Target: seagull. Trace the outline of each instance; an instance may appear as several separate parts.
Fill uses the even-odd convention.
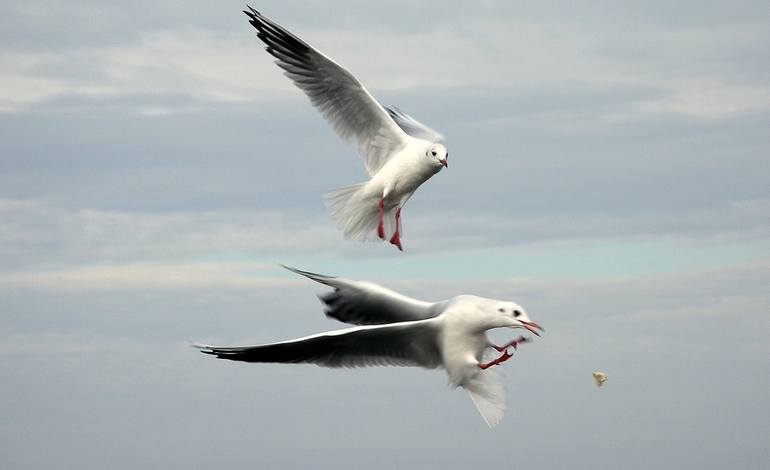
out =
[[[346,238],[361,241],[385,240],[386,228],[391,235],[389,241],[402,251],[401,236],[401,209],[419,186],[448,165],[448,150],[442,143],[444,136],[399,109],[383,107],[350,72],[278,24],[248,6],[249,10],[244,12],[258,31],[257,37],[266,44],[266,51],[276,58],[275,62],[294,83],[301,89],[343,140],[347,142],[356,141],[370,179],[366,182],[330,191],[324,195],[326,208]]]
[[[296,273],[333,288],[333,292],[319,296],[326,307],[326,316],[357,326],[325,332],[290,340],[245,347],[217,347],[204,344],[192,344],[202,352],[227,360],[262,363],[310,363],[326,367],[409,366],[431,369],[444,368],[451,386],[465,388],[488,427],[492,428],[502,420],[506,405],[502,375],[492,367],[501,364],[513,356],[508,350],[530,340],[522,336],[503,345],[496,345],[486,335],[487,330],[498,328],[524,329],[538,336],[543,329],[529,318],[526,311],[517,303],[467,295],[461,295],[435,303],[420,301],[369,282],[338,278],[285,267]],[[484,354],[493,350],[502,354],[485,362]]]

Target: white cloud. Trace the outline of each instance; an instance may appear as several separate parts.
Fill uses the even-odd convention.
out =
[[[749,242],[770,239],[770,200],[747,200],[702,208],[684,209],[673,207],[668,210],[615,212],[605,211],[582,211],[534,213],[519,214],[515,217],[503,212],[476,213],[459,218],[443,211],[432,215],[438,220],[420,226],[421,232],[416,238],[418,243],[423,240],[426,244],[440,236],[444,247],[457,245],[468,246],[525,246],[545,248],[558,244],[582,244],[601,241],[606,242],[621,241],[633,242],[669,240],[707,243]]]
[[[268,289],[272,287],[287,285],[292,282],[264,277],[266,272],[272,274],[278,269],[276,265],[248,262],[189,262],[169,263],[145,262],[141,263],[117,264],[94,266],[80,266],[67,269],[53,270],[31,273],[0,274],[0,284],[8,287],[19,286],[39,288],[50,290],[65,290],[88,291],[94,290],[169,289],[209,288],[224,287]]]
[[[300,93],[284,78],[246,24],[238,33],[222,34],[196,29],[144,33],[137,44],[81,47],[59,55],[38,52],[18,53],[4,57],[2,70],[12,70],[0,76],[0,104],[7,110],[17,110],[23,106],[66,94],[109,97],[143,94],[181,94],[207,100],[250,102],[283,96],[300,97]],[[463,84],[463,80],[458,72],[462,69],[456,62],[447,61],[445,65],[435,57],[435,50],[416,49],[413,54],[402,56],[392,54],[392,37],[361,32],[309,33],[322,43],[334,44],[338,55],[345,58],[346,66],[362,77],[367,86],[374,89],[400,89],[417,86],[450,86]],[[455,48],[440,47],[444,54],[461,49],[469,54],[473,51],[452,36],[442,35],[425,39],[422,34],[399,38],[406,44],[437,44],[454,43]],[[65,62],[69,63],[68,74],[58,73],[57,68]],[[72,63],[85,65],[81,71],[72,68]],[[371,56],[376,56],[381,59],[373,62]]]
[[[79,262],[92,263],[107,260],[165,259],[237,252],[265,253],[286,252],[310,252],[333,245],[337,237],[333,227],[325,221],[325,214],[309,217],[270,211],[239,211],[235,210],[188,212],[152,213],[82,209],[76,210],[59,208],[35,201],[0,199],[0,211],[5,221],[0,230],[0,254],[6,261],[6,267],[14,260],[24,260],[26,264],[54,264],[62,262]]]
[[[106,352],[142,352],[147,347],[140,343],[119,338],[99,336],[88,336],[77,334],[70,334],[54,332],[38,332],[36,333],[15,333],[4,336],[0,342],[0,356],[18,356],[27,358],[36,356],[51,357],[72,356],[76,357],[83,355],[102,354]]]
[[[517,90],[536,89],[558,93],[564,90],[627,89],[631,98],[639,87],[657,91],[658,97],[639,99],[635,108],[606,111],[613,120],[625,113],[680,113],[699,118],[729,117],[770,109],[770,96],[762,82],[737,79],[733,55],[738,48],[757,49],[767,35],[753,26],[737,36],[732,28],[698,28],[678,29],[668,25],[654,25],[651,30],[621,31],[611,26],[600,30],[589,24],[554,18],[536,22],[525,19],[471,21],[460,28],[453,24],[394,34],[390,31],[305,29],[299,34],[353,72],[369,89],[384,91],[424,87],[430,89],[444,88]],[[146,32],[134,43],[80,46],[55,55],[42,52],[13,53],[2,58],[0,107],[7,111],[64,95],[117,96],[177,94],[214,101],[251,102],[283,96],[301,100],[300,93],[280,74],[244,20],[242,29],[222,31],[193,28]],[[156,116],[173,112],[150,107],[143,112]]]
[[[770,103],[770,91],[766,87],[752,86],[734,86],[716,81],[686,80],[679,80],[670,85],[670,90],[667,95],[654,100],[639,102],[639,109],[653,114],[662,113],[678,113],[700,118],[728,118],[755,112],[767,111]]]
[[[98,266],[103,264],[154,261],[174,263],[228,258],[232,256],[264,258],[277,262],[316,255],[378,256],[391,254],[388,244],[362,244],[344,241],[324,212],[309,215],[303,211],[226,210],[212,211],[136,212],[129,211],[61,208],[40,201],[0,199],[0,214],[5,222],[0,228],[0,255],[6,271],[33,271],[41,266]],[[666,246],[675,251],[681,245],[690,250],[684,260],[697,252],[708,253],[712,246],[719,254],[729,246],[736,246],[736,256],[749,256],[750,248],[769,238],[770,203],[762,199],[729,204],[722,207],[651,213],[577,213],[522,214],[515,218],[491,211],[459,218],[446,211],[417,212],[408,222],[408,249],[412,254],[431,256],[461,247],[475,249],[485,260],[493,251],[505,248],[524,249],[529,257],[539,253],[550,259],[548,253],[583,253],[592,246],[620,243],[630,246],[653,243],[657,254]]]

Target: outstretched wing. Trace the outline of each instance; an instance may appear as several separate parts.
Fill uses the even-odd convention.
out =
[[[367,325],[393,323],[426,319],[434,317],[441,313],[444,303],[434,303],[421,301],[401,294],[373,283],[362,281],[355,281],[308,272],[285,266],[286,269],[333,288],[333,292],[318,296],[325,305],[325,312],[328,317],[347,323],[361,325]]]
[[[409,366],[428,368],[436,368],[442,364],[437,344],[438,329],[434,322],[427,320],[386,325],[362,326],[327,332],[288,341],[245,347],[214,347],[206,345],[193,345],[204,353],[214,355],[219,358],[237,361],[269,363],[311,363],[326,367]]]
[[[390,116],[401,129],[410,136],[436,143],[444,140],[444,135],[425,125],[419,121],[395,107],[387,107],[385,108]]]
[[[244,11],[258,32],[257,36],[267,45],[266,50],[277,59],[276,63],[285,73],[309,98],[311,102],[330,123],[338,134],[346,141],[356,140],[368,173],[371,177],[382,167],[389,158],[405,146],[408,137],[389,116],[383,108],[351,73],[279,25],[248,6],[250,11]]]

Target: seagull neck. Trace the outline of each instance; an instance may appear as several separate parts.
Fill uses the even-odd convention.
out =
[[[510,327],[515,325],[506,319],[495,316],[486,316],[479,321],[475,322],[475,328],[478,333],[484,333],[489,330],[499,328]]]

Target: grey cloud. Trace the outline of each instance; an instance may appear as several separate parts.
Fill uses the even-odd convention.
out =
[[[121,264],[137,261],[162,260],[166,262],[182,262],[209,257],[221,258],[231,256],[266,257],[271,262],[281,262],[318,252],[357,257],[371,255],[375,259],[385,254],[388,246],[345,243],[329,223],[321,207],[315,212],[300,210],[234,210],[138,212],[89,209],[70,210],[37,202],[8,200],[0,202],[0,212],[6,222],[0,234],[2,245],[0,255],[7,273],[14,268],[38,269],[43,266],[65,268],[84,263],[88,265]],[[532,214],[511,215],[504,206],[464,217],[454,217],[455,209],[431,209],[419,203],[407,213],[408,248],[412,256],[429,256],[461,249],[526,249],[533,253],[547,253],[554,247],[566,244],[581,246],[602,243],[644,243],[699,244],[703,250],[723,243],[756,246],[769,236],[766,222],[770,208],[766,200],[718,207],[719,218],[714,216],[713,208],[658,212],[642,211],[624,215],[599,212],[550,212],[546,215]]]
[[[6,197],[44,196],[65,205],[127,208],[151,206],[168,209],[194,206],[247,206],[257,200],[278,204],[318,204],[323,191],[359,181],[364,177],[353,148],[341,143],[300,96],[292,104],[224,105],[189,102],[190,111],[164,116],[142,116],[141,109],[179,108],[185,97],[137,96],[132,104],[124,100],[87,100],[74,109],[84,110],[75,114],[49,111],[3,116],[4,142],[3,177]],[[551,114],[504,96],[496,104],[493,94],[475,95],[467,115],[463,94],[442,95],[452,106],[425,106],[417,99],[410,109],[409,95],[388,95],[383,102],[396,102],[448,134],[454,167],[431,181],[436,190],[430,195],[443,207],[478,206],[477,197],[517,210],[615,210],[705,207],[767,197],[767,160],[763,158],[762,130],[768,122],[765,114],[718,120],[702,120],[679,116],[639,116],[610,121],[600,115],[613,105],[600,105],[599,112],[589,96]],[[475,195],[458,189],[469,185],[487,192]],[[292,190],[280,198],[273,197],[279,187]],[[284,184],[279,177],[290,172],[295,179]],[[80,183],[73,185],[70,175],[79,170]],[[197,176],[202,171],[208,175],[206,181]],[[152,192],[152,202],[143,197]],[[604,198],[605,191],[617,196]]]
[[[142,33],[174,28],[193,27],[217,29],[231,25],[240,19],[238,13],[244,2],[228,2],[230,7],[195,1],[158,3],[152,2],[110,3],[86,0],[76,5],[58,4],[35,1],[17,4],[7,2],[2,5],[2,45],[7,49],[30,51],[58,51],[96,45],[115,45],[138,40]]]
[[[243,2],[13,4],[0,5],[0,89],[0,299],[0,416],[0,466],[11,468],[191,468],[236,467],[286,468],[435,467],[592,467],[598,454],[611,468],[758,468],[768,460],[768,286],[769,190],[766,8],[763,2],[530,3],[468,2],[418,3],[400,2],[262,3],[253,5],[293,29],[352,70],[384,104],[395,104],[447,135],[451,164],[416,194],[404,212],[406,254],[395,253],[389,245],[344,242],[324,213],[322,192],[366,178],[354,148],[343,144],[261,50],[242,14]],[[430,300],[465,292],[517,300],[548,330],[542,339],[519,350],[507,373],[512,406],[501,428],[488,434],[464,395],[446,389],[442,375],[411,369],[336,371],[300,366],[241,367],[204,357],[186,346],[189,339],[230,345],[284,339],[340,326],[324,318],[314,294],[323,290],[274,266],[278,262],[381,283]],[[610,373],[608,386],[597,392],[589,373],[599,367]],[[685,262],[668,262],[684,251]]]
[[[216,255],[249,252],[262,255],[280,252],[307,252],[332,245],[336,234],[316,217],[310,219],[274,212],[242,212],[234,211],[159,213],[108,212],[89,209],[76,211],[69,211],[30,202],[3,201],[0,208],[7,222],[1,233],[3,243],[0,255],[6,267],[65,266],[81,263],[91,264],[124,263],[128,261],[185,259],[205,253]]]

